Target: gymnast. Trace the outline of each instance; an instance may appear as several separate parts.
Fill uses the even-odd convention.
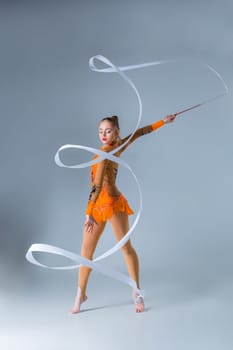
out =
[[[128,216],[134,214],[125,197],[118,189],[115,182],[118,170],[118,163],[105,159],[91,166],[91,190],[86,210],[86,219],[84,225],[83,238],[81,250],[81,255],[86,258],[92,260],[98,242],[104,230],[107,221],[109,220],[117,240],[119,242],[129,230],[129,221]],[[121,140],[120,135],[119,121],[117,116],[103,118],[99,124],[99,137],[102,144],[101,151],[109,152],[123,144],[130,138],[131,134]],[[129,275],[136,283],[138,289],[140,289],[139,276],[139,260],[136,252],[129,239],[122,248],[124,258],[128,271]],[[86,289],[90,273],[92,269],[86,266],[80,266],[78,274],[78,283],[77,292],[74,305],[70,312],[74,314],[80,312],[81,304],[87,300]],[[133,142],[141,136],[156,130],[167,123],[173,122],[176,117],[175,113],[172,115],[167,115],[164,120],[159,120],[152,124],[137,129],[133,136],[126,145],[113,155],[120,157],[121,153]],[[143,312],[145,307],[143,296],[133,289],[132,294],[136,312]],[[98,157],[98,155],[94,155],[94,159]]]

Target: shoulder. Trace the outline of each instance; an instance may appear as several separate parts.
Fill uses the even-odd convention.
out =
[[[101,151],[107,152],[111,151],[110,147],[107,145],[103,145],[105,146],[102,146],[98,149]],[[104,159],[97,163],[97,166],[100,167],[101,167],[107,164],[108,160],[106,157],[105,159]]]

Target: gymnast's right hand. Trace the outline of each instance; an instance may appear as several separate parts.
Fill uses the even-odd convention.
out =
[[[84,224],[85,230],[90,233],[92,233],[94,225],[94,224],[98,224],[97,223],[93,217],[94,216],[88,215],[86,215],[86,220]]]

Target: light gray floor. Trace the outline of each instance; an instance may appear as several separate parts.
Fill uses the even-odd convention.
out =
[[[56,289],[51,285],[40,291],[33,290],[16,295],[11,294],[13,298],[1,300],[1,314],[4,314],[4,321],[1,317],[1,324],[0,341],[2,349],[13,350],[20,349],[29,350],[70,349],[79,348],[84,350],[95,349],[138,349],[184,350],[188,349],[193,350],[218,349],[231,350],[233,345],[232,324],[233,320],[232,311],[232,285],[223,285],[217,289],[210,292],[203,291],[195,292],[195,284],[191,287],[181,283],[168,281],[159,282],[157,286],[153,282],[153,273],[152,280],[146,279],[145,283],[147,295],[146,300],[146,311],[142,314],[136,314],[130,298],[131,291],[126,287],[117,284],[99,276],[94,277],[90,288],[88,301],[84,304],[81,314],[72,315],[67,313],[73,301],[72,292],[68,291],[69,283],[67,283],[67,292],[60,287]],[[103,283],[101,290],[99,282]]]

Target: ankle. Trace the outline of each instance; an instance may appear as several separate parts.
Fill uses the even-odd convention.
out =
[[[133,297],[136,297],[134,298],[139,297],[145,298],[144,297],[144,290],[143,290],[139,288],[134,288],[133,291]]]
[[[86,293],[85,289],[81,289],[78,285],[77,291],[77,295],[81,296],[82,299],[86,298]]]

